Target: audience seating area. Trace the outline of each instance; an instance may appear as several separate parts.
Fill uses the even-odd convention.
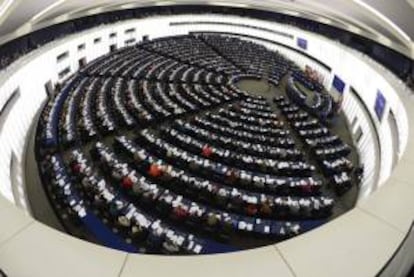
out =
[[[274,101],[285,115],[293,128],[303,140],[306,145],[315,156],[322,169],[323,173],[331,182],[338,193],[341,193],[350,188],[352,176],[351,175],[354,169],[352,162],[348,158],[348,157],[352,149],[337,136],[331,133],[329,129],[321,122],[305,111],[302,111],[297,105],[293,104],[282,96],[275,97]]]
[[[295,104],[299,105],[302,109],[319,118],[322,120],[333,117],[335,113],[336,104],[333,99],[332,96],[327,93],[323,93],[320,88],[317,89],[313,83],[309,81],[302,81],[306,78],[303,74],[298,80],[298,75],[296,70],[288,80],[286,91],[288,96]],[[299,86],[296,82],[297,82],[304,86],[310,93],[307,92]]]
[[[283,95],[276,96],[273,103],[264,97],[252,95],[237,88],[235,81],[247,76],[266,77],[275,85],[283,83],[294,65],[283,56],[251,42],[215,34],[192,34],[184,36],[163,38],[124,48],[97,59],[83,68],[64,85],[60,92],[45,105],[38,123],[36,142],[37,160],[42,181],[57,215],[69,232],[77,234],[80,229],[86,238],[110,247],[130,252],[160,254],[201,254],[229,252],[277,242],[315,228],[331,218],[338,196],[333,192],[344,193],[353,185],[352,176],[356,166],[348,157],[352,149],[326,126],[324,119],[303,106],[294,104]],[[313,110],[325,110],[325,104],[314,105]]]

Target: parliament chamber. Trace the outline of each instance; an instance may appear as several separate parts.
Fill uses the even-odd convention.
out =
[[[273,274],[280,276],[409,276],[414,259],[412,231],[414,208],[412,203],[411,168],[413,146],[410,137],[412,105],[411,72],[414,64],[401,45],[384,45],[359,36],[359,44],[340,28],[272,10],[274,3],[260,5],[204,4],[181,5],[157,3],[94,11],[85,16],[64,19],[9,39],[1,45],[0,122],[2,153],[0,168],[0,215],[5,227],[0,230],[0,276],[135,276],[139,274],[190,276]],[[65,1],[58,1],[48,7],[53,10],[66,5]],[[50,12],[47,7],[34,18],[42,18]]]

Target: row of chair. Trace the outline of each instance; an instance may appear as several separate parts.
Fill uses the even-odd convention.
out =
[[[302,139],[323,164],[333,180],[346,178],[343,173],[349,162],[344,156],[350,149],[341,144],[341,140],[324,127],[316,128],[319,123],[300,107],[280,101],[284,116],[277,114],[264,97],[252,96],[237,88],[235,82],[245,76],[267,76],[277,86],[293,64],[280,55],[255,44],[231,37],[204,34],[164,38],[121,49],[100,58],[88,65],[53,99],[46,105],[39,123],[39,159],[45,185],[48,179],[55,180],[51,193],[64,208],[61,212],[71,214],[70,220],[78,220],[99,239],[111,238],[114,248],[135,252],[177,254],[193,254],[231,251],[243,244],[239,237],[247,236],[251,239],[274,241],[302,233],[323,223],[332,213],[335,201],[333,197],[327,196],[323,189],[325,179],[318,175],[308,156],[297,143],[298,138]],[[55,159],[59,159],[59,171],[53,170]],[[62,171],[66,177],[62,181]]]
[[[285,115],[291,119],[291,125],[297,131],[299,135],[310,148],[315,157],[321,166],[325,175],[329,178],[334,185],[337,192],[342,193],[350,189],[352,185],[352,179],[350,174],[354,170],[354,166],[348,157],[351,152],[350,146],[343,142],[339,137],[332,135],[330,130],[320,122],[306,112],[298,110],[296,105],[287,100],[282,96],[273,99]],[[302,116],[295,117],[299,112]]]

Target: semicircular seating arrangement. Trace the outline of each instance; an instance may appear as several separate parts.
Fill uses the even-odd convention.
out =
[[[114,248],[130,252],[160,254],[203,254],[229,252],[274,243],[310,230],[324,223],[338,214],[337,202],[342,200],[334,191],[344,193],[355,184],[353,174],[356,163],[349,156],[354,150],[329,128],[318,115],[299,105],[293,104],[288,98],[300,97],[300,91],[291,96],[291,80],[287,81],[289,71],[294,67],[293,63],[281,55],[249,41],[217,34],[199,34],[162,38],[117,50],[93,61],[67,81],[60,92],[45,105],[37,127],[36,155],[42,180],[55,211],[69,233]],[[275,86],[280,85],[281,94],[275,98],[253,95],[238,88],[236,82],[247,76],[261,78],[264,74]],[[309,109],[321,111],[325,109],[324,98]],[[287,82],[287,96],[283,90]]]
[[[333,116],[335,112],[334,107],[334,101],[331,95],[327,94],[315,89],[313,83],[302,81],[306,77],[302,76],[299,80],[294,76],[298,74],[293,74],[288,80],[286,90],[287,94],[292,101],[306,111],[315,116],[323,120],[329,118]],[[296,84],[297,79],[300,84],[308,84],[304,86],[309,90],[306,91],[300,87],[300,85]]]
[[[323,85],[322,85],[318,82],[314,80],[309,79],[303,71],[299,69],[294,69],[292,72],[292,76],[294,79],[296,81],[302,85],[306,88],[311,91],[315,91],[320,93],[323,92]]]

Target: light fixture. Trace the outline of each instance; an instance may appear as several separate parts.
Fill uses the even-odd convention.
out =
[[[157,3],[156,1],[154,5],[157,6],[164,6],[173,5],[177,3],[173,1],[158,1]]]
[[[34,22],[53,9],[59,6],[65,2],[67,0],[58,0],[41,11],[31,18],[30,22]]]
[[[125,4],[121,5],[121,8],[124,9],[128,9],[136,7],[137,4],[135,3],[127,3],[129,4]]]
[[[351,0],[355,3],[366,9],[378,17],[383,21],[386,23],[407,41],[410,42],[411,42],[411,38],[398,26],[396,24],[383,14],[374,8],[363,1],[361,0]]]
[[[297,11],[293,10],[289,10],[285,9],[284,10],[280,10],[281,13],[286,14],[291,16],[295,16],[296,17],[301,16],[301,13]]]
[[[13,2],[13,0],[5,0],[0,6],[0,17],[2,17],[6,12],[12,4]]]
[[[236,3],[223,2],[217,1],[209,1],[208,4],[216,6],[223,6],[236,7],[245,8],[250,6],[248,4]]]

